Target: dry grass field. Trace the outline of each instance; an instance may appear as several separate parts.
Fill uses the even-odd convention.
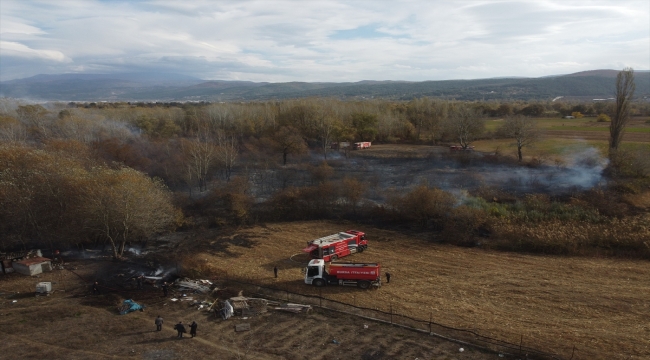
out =
[[[569,358],[575,345],[574,359],[648,359],[650,354],[650,268],[647,262],[618,259],[553,257],[503,253],[434,244],[410,235],[352,224],[314,221],[310,222],[276,223],[224,232],[208,231],[191,236],[178,247],[175,253],[182,266],[190,263],[223,275],[216,279],[237,278],[306,294],[318,294],[316,289],[303,283],[300,262],[307,258],[299,253],[308,239],[351,228],[367,231],[370,242],[369,250],[343,259],[353,261],[377,261],[393,275],[391,282],[376,290],[361,290],[354,287],[325,287],[321,296],[331,299],[402,314],[459,328],[471,329],[481,334],[515,343],[523,339],[523,345]],[[149,287],[142,291],[119,291],[98,296],[90,295],[88,280],[117,273],[128,264],[88,260],[73,264],[86,281],[67,271],[57,271],[32,278],[16,275],[0,276],[0,332],[3,337],[2,353],[17,359],[49,358],[58,359],[118,358],[175,359],[183,357],[234,359],[492,359],[498,355],[469,348],[463,353],[458,352],[459,345],[423,334],[326,311],[317,311],[304,315],[271,312],[248,320],[234,319],[223,321],[183,303],[172,303],[161,298],[159,290]],[[199,339],[176,340],[171,326],[178,320],[200,322]],[[122,316],[117,314],[116,305],[127,297],[147,305],[146,310]],[[49,297],[33,297],[33,287],[38,281],[54,281],[56,292]],[[160,313],[167,321],[162,333],[153,332],[153,318]],[[253,330],[245,333],[234,333],[233,325],[249,321]],[[280,268],[278,279],[273,278],[273,266]]]
[[[201,359],[296,359],[416,359],[462,360],[496,359],[498,355],[465,346],[463,352],[458,352],[461,345],[412,331],[319,309],[306,314],[294,314],[274,311],[244,319],[237,317],[224,321],[210,312],[200,311],[186,302],[173,302],[161,297],[160,290],[147,285],[143,290],[103,289],[101,295],[91,295],[89,281],[95,278],[111,278],[133,265],[99,260],[69,262],[76,274],[64,269],[31,277],[14,274],[0,277],[0,334],[3,340],[0,346],[0,358],[23,359],[160,359],[170,360],[184,358]],[[197,338],[178,339],[172,327],[178,320],[188,324],[195,320],[199,325]],[[126,298],[131,298],[146,306],[145,311],[119,315],[115,306]],[[35,297],[33,291],[35,284],[41,281],[53,281],[55,291],[52,295]],[[159,314],[166,320],[162,332],[155,331],[154,319]],[[251,331],[238,333],[234,331],[234,325],[242,323],[250,323]],[[181,295],[172,291],[169,297]]]
[[[518,344],[522,336],[525,345],[570,358],[573,346],[577,348],[574,359],[650,359],[650,267],[647,262],[621,259],[554,257],[492,252],[476,248],[469,249],[435,244],[404,234],[346,223],[319,222],[274,223],[235,231],[230,234],[198,237],[183,250],[229,276],[296,291],[317,294],[315,289],[302,283],[301,265],[289,259],[303,248],[307,240],[350,228],[366,231],[370,240],[369,251],[343,259],[357,261],[380,262],[393,276],[392,281],[374,292],[345,287],[328,287],[321,293],[324,297],[388,311],[391,305],[395,312],[426,320],[431,314],[435,322],[459,328],[473,329],[479,333]],[[280,270],[279,279],[274,279],[272,269],[276,265]]]

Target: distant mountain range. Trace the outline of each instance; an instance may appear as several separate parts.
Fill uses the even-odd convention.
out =
[[[235,101],[266,100],[311,97],[331,97],[345,99],[385,98],[399,100],[407,100],[424,96],[461,100],[548,100],[558,97],[584,99],[613,97],[617,70],[594,70],[565,75],[549,76],[537,78],[520,78],[516,77],[466,80],[424,81],[420,82],[398,81],[365,81],[345,83],[294,82],[274,83],[239,81],[208,81],[177,74],[142,73],[120,74],[81,74],[37,75],[29,78],[0,82],[0,96],[41,101],[89,101]],[[650,71],[636,71],[636,98],[650,98]]]

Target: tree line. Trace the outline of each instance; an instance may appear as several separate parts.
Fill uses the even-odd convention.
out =
[[[604,114],[612,118],[612,132],[620,135],[629,116],[649,111],[647,104],[631,102],[633,76],[631,71],[620,76],[622,99],[611,103],[534,102],[462,102],[423,98],[402,102],[382,100],[364,101],[344,101],[320,98],[266,102],[234,103],[158,103],[25,104],[7,99],[0,100],[0,236],[3,247],[39,243],[54,247],[94,243],[109,244],[115,257],[120,257],[129,242],[146,239],[154,234],[205,223],[209,226],[245,223],[262,219],[278,220],[345,216],[356,219],[370,213],[374,219],[401,219],[419,226],[438,228],[445,222],[447,231],[465,229],[470,238],[487,228],[484,214],[513,213],[518,211],[494,210],[486,206],[457,208],[440,189],[418,188],[406,194],[390,194],[386,204],[359,211],[372,184],[369,180],[333,175],[334,170],[327,162],[331,157],[331,142],[372,141],[386,143],[456,144],[467,149],[477,138],[498,136],[515,139],[520,162],[523,150],[540,138],[534,117],[577,113],[593,116]],[[503,124],[495,133],[488,134],[485,129],[485,119],[498,116],[504,118]],[[323,162],[314,166],[314,156]],[[416,209],[408,204],[421,204]]]

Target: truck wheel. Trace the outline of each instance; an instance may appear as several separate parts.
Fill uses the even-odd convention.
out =
[[[359,281],[358,283],[358,287],[362,289],[368,289],[371,285],[372,284],[368,281]]]
[[[334,261],[338,260],[338,256],[337,255],[333,255],[330,257],[330,261]]]
[[[325,285],[325,281],[322,279],[316,279],[313,281],[313,285],[317,287],[323,287]]]
[[[363,246],[359,246],[357,250],[358,253],[362,253],[365,249],[365,247]]]

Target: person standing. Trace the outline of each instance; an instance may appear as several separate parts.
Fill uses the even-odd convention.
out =
[[[190,325],[190,334],[192,338],[196,336],[196,332],[198,325],[194,320]]]
[[[143,283],[144,277],[145,276],[142,275],[138,276],[136,280],[137,280],[137,287],[140,291],[143,287]]]
[[[157,331],[161,331],[163,323],[163,319],[159,314],[158,316],[155,320],[155,323]]]
[[[100,294],[99,285],[98,281],[95,281],[93,284],[92,288],[93,294],[98,295]]]
[[[390,283],[391,274],[388,272],[386,272],[385,277],[386,275],[387,283]]]
[[[168,295],[168,287],[167,282],[164,282],[161,287],[163,291],[164,297],[167,297]]]
[[[277,266],[274,266],[273,270],[274,272],[274,277],[277,278],[278,276],[278,270]]]
[[[184,333],[186,332],[186,328],[185,327],[182,323],[182,321],[178,321],[180,322],[174,326],[174,329],[177,330],[178,334],[177,336],[178,338],[182,338]]]

